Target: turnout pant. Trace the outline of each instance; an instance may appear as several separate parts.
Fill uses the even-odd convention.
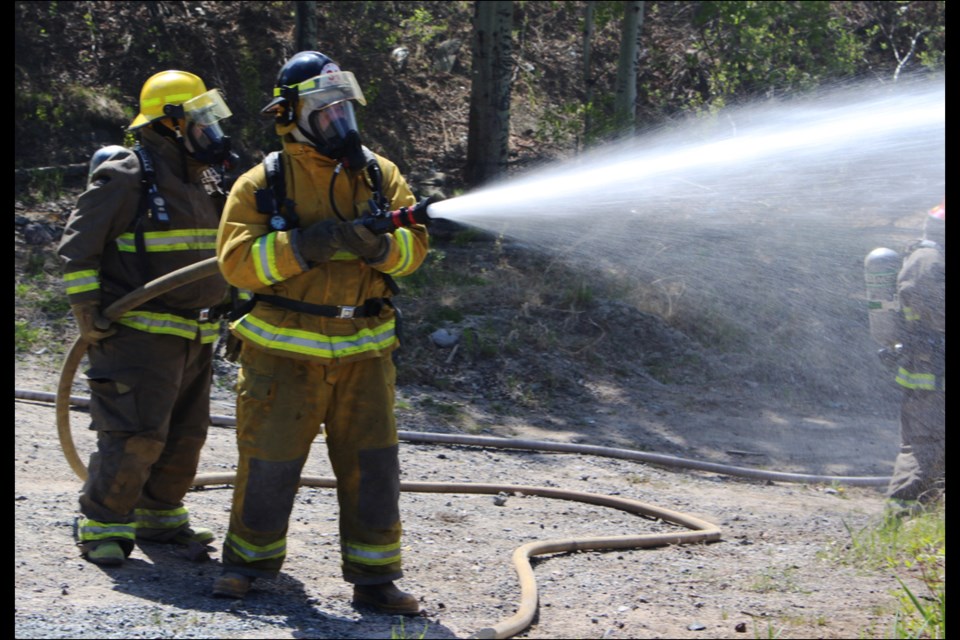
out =
[[[116,334],[88,348],[90,366],[86,373],[91,395],[91,428],[97,432],[97,450],[90,458],[88,473],[80,498],[80,510],[84,517],[79,522],[78,538],[81,543],[114,540],[120,542],[127,554],[132,550],[135,538],[169,539],[188,525],[188,514],[181,501],[193,482],[210,422],[209,397],[212,372],[212,345],[169,335],[152,334],[120,325]]]
[[[900,500],[922,500],[934,497],[931,493],[945,477],[945,393],[941,391],[905,389],[903,393],[900,424],[901,436],[901,448],[896,460],[893,474],[888,489],[888,497]]]
[[[224,543],[223,564],[228,570],[252,576],[275,576],[286,557],[288,523],[306,459],[323,423],[328,454],[337,482],[342,573],[345,580],[355,584],[378,584],[401,578],[398,441],[394,414],[395,368],[389,355],[342,364],[324,364],[281,357],[245,345],[240,358],[241,368],[238,381],[237,418],[238,466],[228,535]]]

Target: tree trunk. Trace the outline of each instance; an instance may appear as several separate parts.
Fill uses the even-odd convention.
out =
[[[511,36],[513,3],[509,0],[492,0],[474,3],[474,31],[472,59],[472,79],[470,103],[467,156],[464,179],[469,186],[476,187],[505,173],[508,159],[509,143],[510,98],[512,63],[512,49]]]
[[[615,118],[619,135],[624,136],[632,135],[635,129],[635,121],[637,94],[638,56],[640,39],[643,23],[644,1],[631,1],[626,4],[622,30],[620,51],[618,63],[615,103]]]
[[[583,46],[584,112],[584,121],[582,146],[587,146],[591,140],[592,118],[592,106],[594,86],[592,67],[592,41],[595,29],[594,19],[595,7],[594,3],[587,1],[585,5],[584,15]]]
[[[318,43],[317,13],[316,0],[303,0],[294,2],[296,20],[295,39],[296,51],[312,51],[317,49]]]

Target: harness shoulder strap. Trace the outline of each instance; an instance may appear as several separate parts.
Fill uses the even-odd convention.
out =
[[[299,219],[295,211],[295,203],[286,197],[285,181],[281,151],[275,151],[268,154],[263,161],[268,186],[255,192],[256,206],[259,212],[269,216],[269,225],[272,230],[276,231],[293,229],[299,226]]]
[[[368,148],[363,145],[362,149],[366,163],[366,171],[374,201],[378,208],[383,211],[389,210],[389,202],[383,192],[383,176],[381,168],[375,154]]]
[[[142,200],[137,214],[138,218],[148,207],[152,219],[161,226],[170,225],[170,219],[165,200],[160,193],[157,186],[155,169],[149,152],[137,143],[133,150],[138,159],[141,169]]]
[[[379,163],[375,155],[371,150],[364,146],[362,148],[366,161],[366,170],[369,183],[373,196],[372,199],[380,211],[388,211],[390,204],[383,191],[383,174]],[[399,294],[400,290],[399,286],[393,277],[382,272],[381,274],[391,292],[395,295]],[[399,315],[399,309],[396,310]]]
[[[155,170],[149,152],[138,143],[133,150],[140,164],[141,176],[141,196],[135,217],[134,240],[141,271],[141,276],[144,282],[149,282],[151,273],[145,245],[145,219],[144,215],[149,209],[151,218],[161,227],[169,225],[169,216],[164,199],[157,188]]]

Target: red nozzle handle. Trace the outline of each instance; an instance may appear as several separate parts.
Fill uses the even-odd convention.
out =
[[[422,225],[428,225],[431,221],[427,213],[428,206],[437,200],[428,197],[412,207],[404,207],[376,216],[368,216],[361,219],[357,222],[362,224],[375,234],[381,234],[390,232],[402,227],[409,227],[417,224]]]

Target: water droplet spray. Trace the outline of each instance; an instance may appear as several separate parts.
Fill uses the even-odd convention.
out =
[[[885,373],[878,366],[868,334],[862,271],[863,257],[876,246],[902,246],[919,235],[923,212],[943,197],[945,186],[945,85],[941,79],[881,85],[858,85],[817,95],[732,109],[651,132],[430,206],[429,215],[476,226],[543,249],[590,270],[612,274],[646,292],[645,301],[659,297],[663,304],[649,310],[693,333],[704,344],[750,360],[739,372],[750,382],[807,385],[838,406],[855,393],[889,396]]]

